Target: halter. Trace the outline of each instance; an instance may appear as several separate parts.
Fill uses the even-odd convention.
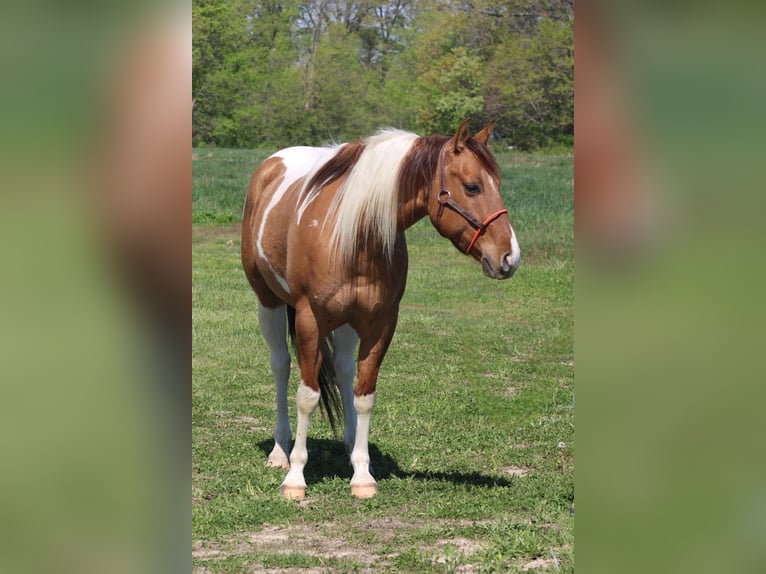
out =
[[[440,191],[437,197],[439,205],[437,213],[437,225],[439,224],[441,216],[445,206],[448,207],[463,217],[476,231],[464,253],[469,254],[478,239],[485,231],[487,227],[501,216],[508,213],[508,209],[502,209],[491,214],[482,221],[479,220],[465,210],[456,202],[452,199],[449,191],[446,187],[446,180],[445,153],[448,142],[441,149],[439,158],[440,180]]]

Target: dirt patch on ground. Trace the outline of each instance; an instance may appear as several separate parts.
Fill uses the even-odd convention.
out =
[[[523,477],[528,475],[535,470],[532,468],[512,465],[502,468],[503,473],[513,476],[519,477]]]
[[[251,432],[261,432],[269,430],[269,427],[265,426],[260,420],[250,416],[239,416],[232,419],[236,422],[246,425]]]
[[[535,570],[539,569],[546,568],[554,564],[554,560],[551,558],[538,558],[522,565],[522,570],[524,571]]]
[[[454,548],[454,554],[469,557],[485,548],[483,544],[477,541],[457,536],[457,537],[441,539],[436,542],[432,547],[422,549],[426,551],[432,550],[435,546],[438,549],[434,557],[435,563],[446,563],[449,559],[449,555],[446,548]]]
[[[268,431],[270,427],[266,425],[260,420],[250,416],[245,415],[239,416],[232,416],[235,414],[231,411],[224,410],[216,412],[216,418],[215,427],[219,429],[228,429],[231,423],[241,425],[245,425],[252,432],[261,432]]]
[[[386,544],[394,540],[403,529],[414,529],[417,525],[387,517],[371,520],[359,526],[360,529],[373,532],[377,541],[382,544]]]
[[[548,568],[553,565],[555,565],[557,570],[559,569],[559,563],[556,554],[561,551],[570,549],[571,545],[566,544],[558,547],[551,550],[551,558],[543,557],[539,557],[531,561],[527,562],[521,566],[522,571],[528,571]]]
[[[368,566],[381,558],[372,548],[357,544],[352,546],[347,541],[333,533],[331,528],[319,528],[304,524],[294,524],[287,526],[267,525],[260,531],[241,533],[223,542],[197,541],[193,543],[192,556],[199,560],[222,560],[233,556],[257,554],[264,555],[300,554],[323,558],[345,559],[363,565]],[[282,568],[272,571],[284,573],[291,570]],[[328,570],[321,568],[307,571],[323,572]],[[265,568],[256,571],[268,572]]]
[[[243,574],[323,574],[332,572],[331,568],[320,567],[300,568],[295,567],[279,568],[272,568],[266,567],[260,564],[253,564],[248,566],[246,571],[243,571]],[[203,566],[192,569],[192,574],[212,574],[213,571]]]
[[[386,517],[368,520],[354,526],[354,536],[346,536],[344,531],[346,527],[330,522],[320,526],[298,523],[285,526],[266,524],[260,530],[239,533],[223,541],[213,542],[197,540],[193,543],[192,556],[200,564],[193,569],[193,574],[211,574],[212,563],[235,556],[250,556],[253,560],[244,572],[249,573],[281,574],[300,573],[316,574],[333,572],[334,568],[330,566],[296,567],[282,567],[268,566],[258,562],[260,556],[265,561],[270,556],[295,554],[325,559],[343,560],[355,565],[353,570],[362,573],[373,573],[391,565],[398,555],[385,553],[384,548],[396,542],[397,537],[402,536],[407,540],[411,532],[423,527],[421,523]],[[474,574],[481,568],[476,564],[455,564],[459,562],[467,562],[490,547],[487,541],[468,538],[455,533],[418,548],[434,565],[441,564],[451,565],[454,572],[465,574]],[[478,520],[446,520],[437,521],[433,526],[449,529],[496,522],[490,519]],[[523,571],[532,571],[549,568],[557,563],[554,553],[551,557],[540,557],[520,565]],[[362,531],[370,532],[370,536],[359,536]],[[529,471],[534,470],[518,467],[508,467]]]
[[[192,556],[198,561],[220,561],[230,557],[251,555],[256,561],[258,556],[300,554],[320,558],[345,560],[358,565],[358,572],[373,572],[390,564],[397,554],[385,554],[382,549],[408,530],[417,530],[422,524],[386,517],[367,521],[356,526],[353,541],[346,538],[342,528],[330,523],[318,527],[306,524],[295,524],[284,526],[266,524],[258,531],[240,533],[225,541],[211,542],[198,540],[193,543]],[[434,563],[444,564],[458,557],[469,557],[485,549],[484,543],[459,536],[440,539],[421,550],[430,556]],[[248,568],[248,572],[284,574],[292,572],[312,573],[331,572],[333,568],[317,567],[303,569],[288,567],[276,568],[252,563]],[[460,565],[456,571],[466,573],[479,571],[470,565]],[[445,521],[445,523],[467,526],[481,521]],[[206,574],[210,571],[202,565],[194,570],[192,574]],[[360,531],[369,531],[372,535],[359,538]]]

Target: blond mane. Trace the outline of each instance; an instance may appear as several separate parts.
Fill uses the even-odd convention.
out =
[[[392,259],[397,230],[398,202],[398,176],[403,161],[418,136],[409,132],[392,129],[385,129],[363,140],[364,149],[339,189],[330,206],[328,221],[334,221],[330,242],[330,251],[336,253],[342,261],[350,261],[355,258],[359,245],[378,241],[388,259]]]

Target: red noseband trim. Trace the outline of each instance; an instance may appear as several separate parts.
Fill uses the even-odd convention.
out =
[[[468,255],[478,239],[483,233],[490,224],[501,216],[508,213],[508,209],[502,209],[488,216],[481,224],[477,229],[474,235],[465,252]]]

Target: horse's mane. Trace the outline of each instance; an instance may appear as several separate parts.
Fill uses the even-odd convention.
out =
[[[345,146],[336,155],[339,161],[330,160],[312,179],[315,185],[325,185],[345,174],[346,176],[331,203],[327,221],[333,222],[330,244],[331,253],[335,250],[341,261],[352,261],[360,244],[366,245],[372,242],[379,242],[388,259],[392,259],[397,230],[399,174],[402,163],[418,136],[406,131],[386,129],[362,140]],[[346,161],[341,161],[340,155],[346,155]],[[345,148],[357,146],[345,152]]]

